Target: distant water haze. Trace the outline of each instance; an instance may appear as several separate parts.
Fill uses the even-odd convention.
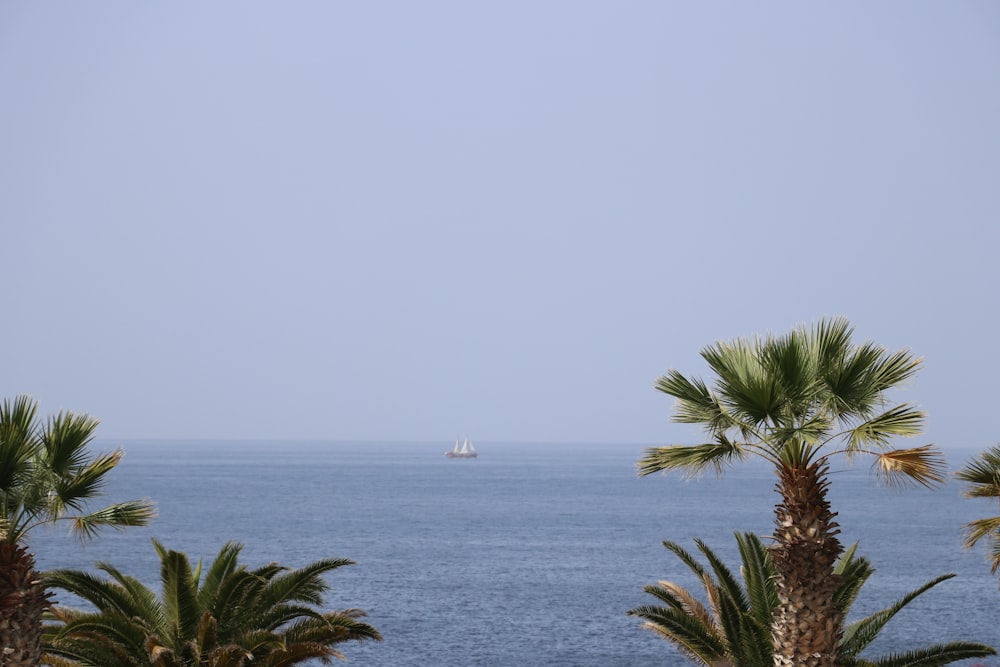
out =
[[[480,442],[478,460],[445,459],[450,442],[315,442],[231,441],[126,441],[128,453],[114,477],[113,496],[121,499],[150,496],[158,503],[160,517],[148,528],[106,533],[87,546],[72,545],[60,531],[39,531],[32,542],[41,567],[89,568],[102,559],[158,588],[159,565],[149,537],[197,558],[211,559],[227,539],[245,542],[244,561],[254,566],[274,561],[296,567],[323,557],[347,557],[358,563],[330,574],[326,608],[362,607],[386,640],[377,644],[343,647],[350,664],[391,667],[510,665],[594,667],[688,664],[671,648],[624,614],[630,609],[654,601],[641,587],[665,578],[699,590],[689,571],[660,545],[665,538],[694,549],[693,538],[702,538],[735,569],[739,563],[733,532],[751,530],[765,536],[771,532],[775,477],[767,465],[751,463],[715,478],[685,481],[676,476],[637,478],[634,465],[642,446],[614,444],[548,444]],[[855,606],[857,616],[871,614],[942,573],[959,574],[920,597],[886,627],[874,649],[882,653],[960,639],[1000,644],[995,614],[997,587],[982,551],[966,552],[961,547],[960,526],[987,511],[985,505],[961,498],[955,482],[936,491],[879,488],[862,465],[833,472],[830,492],[845,546],[855,542],[877,569]]]

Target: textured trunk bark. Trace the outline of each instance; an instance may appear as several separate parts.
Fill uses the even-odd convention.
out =
[[[42,614],[49,606],[50,594],[46,593],[41,576],[35,569],[34,557],[25,547],[0,541],[0,644],[0,667],[36,667],[42,663],[41,636]]]
[[[771,549],[776,575],[776,584],[779,601],[772,628],[774,643],[774,666],[779,667],[835,667],[843,620],[834,600],[840,578],[833,574],[833,566],[843,549],[836,535],[840,532],[826,497],[828,484],[826,465],[814,464],[804,468],[783,468],[778,471],[779,481],[776,487],[783,500],[776,508],[775,542]]]

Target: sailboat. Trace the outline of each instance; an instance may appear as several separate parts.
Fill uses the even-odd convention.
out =
[[[466,436],[463,443],[460,444],[460,440],[457,436],[453,449],[444,454],[449,458],[476,458],[478,453],[467,436]]]

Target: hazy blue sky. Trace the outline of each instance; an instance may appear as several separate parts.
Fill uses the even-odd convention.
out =
[[[931,415],[926,442],[984,447],[999,440],[1000,323],[997,268],[1000,204],[1000,4],[993,2],[460,2],[8,2],[0,5],[0,259],[4,274],[0,395],[32,394],[47,412],[73,408],[102,418],[101,436],[451,440],[458,431],[477,440],[675,442],[690,435],[669,422],[672,403],[651,385],[669,367],[701,375],[700,349],[713,340],[789,328],[825,315],[847,315],[861,338],[910,349],[927,359],[921,376],[898,397],[921,404]]]

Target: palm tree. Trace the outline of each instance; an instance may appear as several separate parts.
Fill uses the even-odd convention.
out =
[[[965,497],[994,499],[1000,503],[1000,445],[996,445],[973,459],[956,475],[959,480],[969,483],[964,492]],[[970,549],[983,538],[987,538],[991,563],[991,573],[995,573],[1000,567],[1000,516],[978,519],[966,525],[967,532],[966,545]]]
[[[921,362],[906,351],[891,353],[874,343],[852,344],[853,330],[844,318],[832,318],[785,334],[718,342],[701,350],[716,378],[711,388],[700,378],[689,379],[673,369],[657,380],[656,388],[677,399],[674,421],[704,426],[710,440],[703,444],[649,448],[639,463],[640,476],[679,469],[695,475],[707,469],[721,470],[754,454],[774,465],[781,502],[776,507],[772,552],[779,601],[772,626],[775,665],[834,667],[843,619],[834,598],[839,582],[832,568],[842,550],[834,514],[827,499],[829,460],[834,453],[874,455],[878,475],[890,484],[910,480],[928,486],[943,481],[944,461],[939,451],[931,446],[893,450],[889,447],[892,437],[917,435],[921,430],[925,414],[908,404],[888,404],[887,392],[913,377]]]
[[[768,667],[774,663],[770,627],[773,613],[778,604],[774,566],[769,552],[756,535],[736,533],[741,560],[742,585],[716,554],[699,539],[696,544],[708,563],[707,568],[677,543],[665,541],[664,546],[678,557],[701,582],[705,590],[707,605],[677,583],[662,581],[643,589],[666,605],[650,605],[631,610],[628,614],[644,619],[644,626],[670,642],[687,658],[706,667]],[[876,658],[862,658],[858,655],[868,647],[892,618],[911,601],[939,583],[956,575],[948,574],[934,579],[882,610],[848,625],[843,631],[838,646],[837,664],[846,667],[937,667],[965,659],[995,655],[995,650],[986,645],[968,642],[951,642]],[[875,571],[867,559],[855,556],[855,547],[850,547],[833,567],[840,580],[835,599],[842,616],[846,618],[862,587]]]
[[[132,501],[114,504],[95,511],[87,511],[88,502],[101,494],[107,475],[123,457],[122,450],[92,455],[87,450],[99,421],[89,416],[64,412],[40,422],[36,417],[37,403],[25,395],[0,403],[0,643],[0,667],[38,666],[41,657],[40,638],[43,613],[49,606],[44,580],[35,569],[34,555],[27,548],[27,536],[36,526],[68,520],[79,538],[91,538],[101,526],[121,527],[146,525],[154,515],[153,505],[147,501]]]
[[[273,563],[251,570],[237,562],[243,545],[227,542],[203,574],[200,560],[194,568],[184,553],[167,549],[153,540],[161,563],[162,596],[108,563],[96,564],[110,579],[75,570],[59,570],[45,573],[52,585],[76,595],[95,606],[96,613],[56,607],[52,610],[53,623],[46,625],[44,638],[49,664],[58,667],[239,667],[250,664],[262,667],[284,667],[317,658],[328,665],[331,658],[344,658],[334,647],[348,640],[382,639],[372,626],[357,620],[365,614],[359,609],[325,612],[315,611],[328,587],[322,575],[352,562],[345,559],[322,559],[295,570]]]

